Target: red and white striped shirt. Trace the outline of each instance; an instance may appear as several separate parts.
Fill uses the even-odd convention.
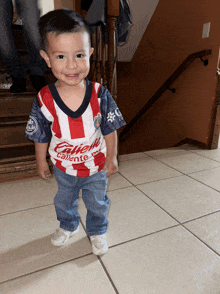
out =
[[[64,172],[71,175],[79,177],[86,177],[94,174],[101,170],[104,164],[106,156],[106,146],[104,136],[114,131],[125,124],[122,116],[109,92],[104,87],[97,83],[92,83],[87,80],[87,86],[86,93],[82,104],[75,113],[67,107],[62,100],[59,95],[54,84],[45,87],[39,92],[38,97],[39,106],[33,105],[31,114],[27,126],[25,135],[31,140],[44,143],[50,141],[49,152],[53,164]],[[45,130],[49,125],[51,133],[51,139],[45,134]],[[46,134],[50,133],[47,129]]]

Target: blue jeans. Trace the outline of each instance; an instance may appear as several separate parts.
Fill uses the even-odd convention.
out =
[[[86,230],[89,236],[98,235],[104,234],[107,230],[108,225],[107,214],[109,209],[110,201],[106,193],[107,184],[108,180],[106,177],[107,170],[104,172],[99,172],[91,176],[87,177],[76,177],[65,173],[56,167],[54,165],[54,172],[55,176],[58,186],[58,191],[54,199],[54,203],[58,221],[60,221],[60,228],[70,231],[76,230],[79,224],[80,220],[80,216],[78,212],[78,204],[79,192],[82,188],[82,198],[84,202],[85,206],[87,210],[86,223]]]
[[[18,14],[22,20],[24,35],[29,59],[26,64],[26,68],[27,68],[30,75],[34,75],[43,76],[46,69],[46,65],[39,53],[39,50],[42,49],[42,42],[39,31],[38,24],[40,13],[37,4],[37,0],[15,0],[15,3]],[[1,0],[0,7],[0,56],[5,64],[7,73],[14,77],[20,76],[24,78],[26,77],[26,72],[25,67],[22,63],[19,58],[18,52],[16,48],[12,32],[13,7],[11,0]]]

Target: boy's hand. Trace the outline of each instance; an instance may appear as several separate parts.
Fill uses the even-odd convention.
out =
[[[46,162],[41,162],[37,164],[38,172],[38,174],[42,179],[47,180],[48,180],[51,175],[49,168],[49,166],[47,162],[45,161]]]
[[[104,165],[101,171],[99,172],[104,172],[108,167],[108,171],[106,177],[110,177],[109,176],[118,172],[118,164],[116,156],[115,156],[111,158],[106,158]]]

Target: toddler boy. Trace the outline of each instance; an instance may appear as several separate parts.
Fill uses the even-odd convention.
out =
[[[93,52],[90,41],[90,29],[84,19],[76,11],[65,9],[53,10],[40,18],[40,31],[44,46],[40,53],[58,81],[43,88],[35,98],[25,132],[26,137],[35,142],[36,157],[39,176],[46,180],[51,175],[46,159],[46,155],[49,141],[49,152],[58,186],[58,191],[54,199],[55,209],[60,226],[50,241],[55,246],[60,246],[66,243],[68,239],[79,231],[80,216],[77,211],[80,188],[82,191],[82,198],[87,209],[86,224],[86,229],[91,241],[93,253],[98,256],[107,252],[108,246],[105,233],[108,225],[107,214],[109,207],[110,201],[106,193],[107,181],[109,176],[117,172],[118,168],[116,156],[117,152],[117,137],[116,130],[126,124],[109,91],[99,84],[86,80],[90,67],[90,57]]]

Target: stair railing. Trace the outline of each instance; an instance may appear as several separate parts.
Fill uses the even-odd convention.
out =
[[[208,60],[203,60],[202,57],[206,56],[211,54],[212,51],[209,49],[205,50],[204,50],[190,54],[174,72],[164,83],[156,92],[150,99],[136,115],[125,127],[119,136],[119,142],[122,143],[133,133],[137,130],[144,120],[144,116],[149,109],[154,105],[163,94],[166,90],[170,90],[174,93],[175,93],[175,89],[170,88],[170,87],[175,81],[189,66],[196,58],[200,58],[200,60],[204,63],[204,67],[208,65]]]

